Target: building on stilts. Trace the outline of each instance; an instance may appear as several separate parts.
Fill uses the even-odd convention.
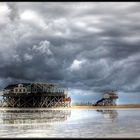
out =
[[[59,87],[57,84],[49,83],[20,83],[16,84],[12,84],[7,86],[3,91],[3,96],[2,94],[3,100],[3,105],[9,107],[16,107],[21,108],[28,107],[32,108],[37,107],[41,108],[44,107],[70,107],[71,102],[71,98],[69,96],[68,98],[68,93],[64,89]]]
[[[104,96],[93,105],[97,106],[116,106],[116,100],[118,99],[118,95],[117,95],[116,91],[110,90],[112,91],[107,91],[102,95]]]

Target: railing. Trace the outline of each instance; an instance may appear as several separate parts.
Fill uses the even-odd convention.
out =
[[[34,84],[33,84],[26,86],[27,90],[26,92],[14,92],[14,90],[12,89],[5,90],[4,89],[3,94],[24,94],[26,93],[29,94],[31,93],[36,94],[34,93],[38,94],[36,93],[43,94],[53,94],[66,95],[66,93],[64,89],[62,88],[60,88],[58,87],[45,84],[42,84],[36,83]]]

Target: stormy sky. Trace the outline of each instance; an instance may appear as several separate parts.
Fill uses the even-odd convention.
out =
[[[128,2],[73,2],[66,3],[62,2],[6,2],[8,3],[1,2],[0,5],[0,89],[2,89],[9,84],[17,82],[51,82],[58,83],[63,87],[68,88],[69,94],[72,98],[73,102],[90,101],[93,103],[99,99],[103,91],[108,89],[117,90],[119,95],[118,103],[140,103],[140,31],[140,3]]]

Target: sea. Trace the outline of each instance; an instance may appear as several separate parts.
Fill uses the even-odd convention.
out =
[[[0,109],[0,138],[140,138],[140,109],[132,108],[134,109],[109,109],[104,109],[22,109],[18,110],[14,109]]]

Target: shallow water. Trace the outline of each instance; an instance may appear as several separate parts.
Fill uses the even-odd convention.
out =
[[[110,109],[101,110],[89,109],[70,109],[72,110],[66,109],[62,109],[64,110],[22,110],[18,111],[12,110],[1,110],[0,113],[0,137],[12,138],[25,137],[38,138],[36,137],[46,138],[53,137],[53,138],[57,137],[57,138],[61,137],[72,138],[98,138],[112,137],[116,138],[123,137],[127,138],[132,137],[136,137],[140,138],[140,109],[116,109],[118,110],[113,109],[109,110]]]

